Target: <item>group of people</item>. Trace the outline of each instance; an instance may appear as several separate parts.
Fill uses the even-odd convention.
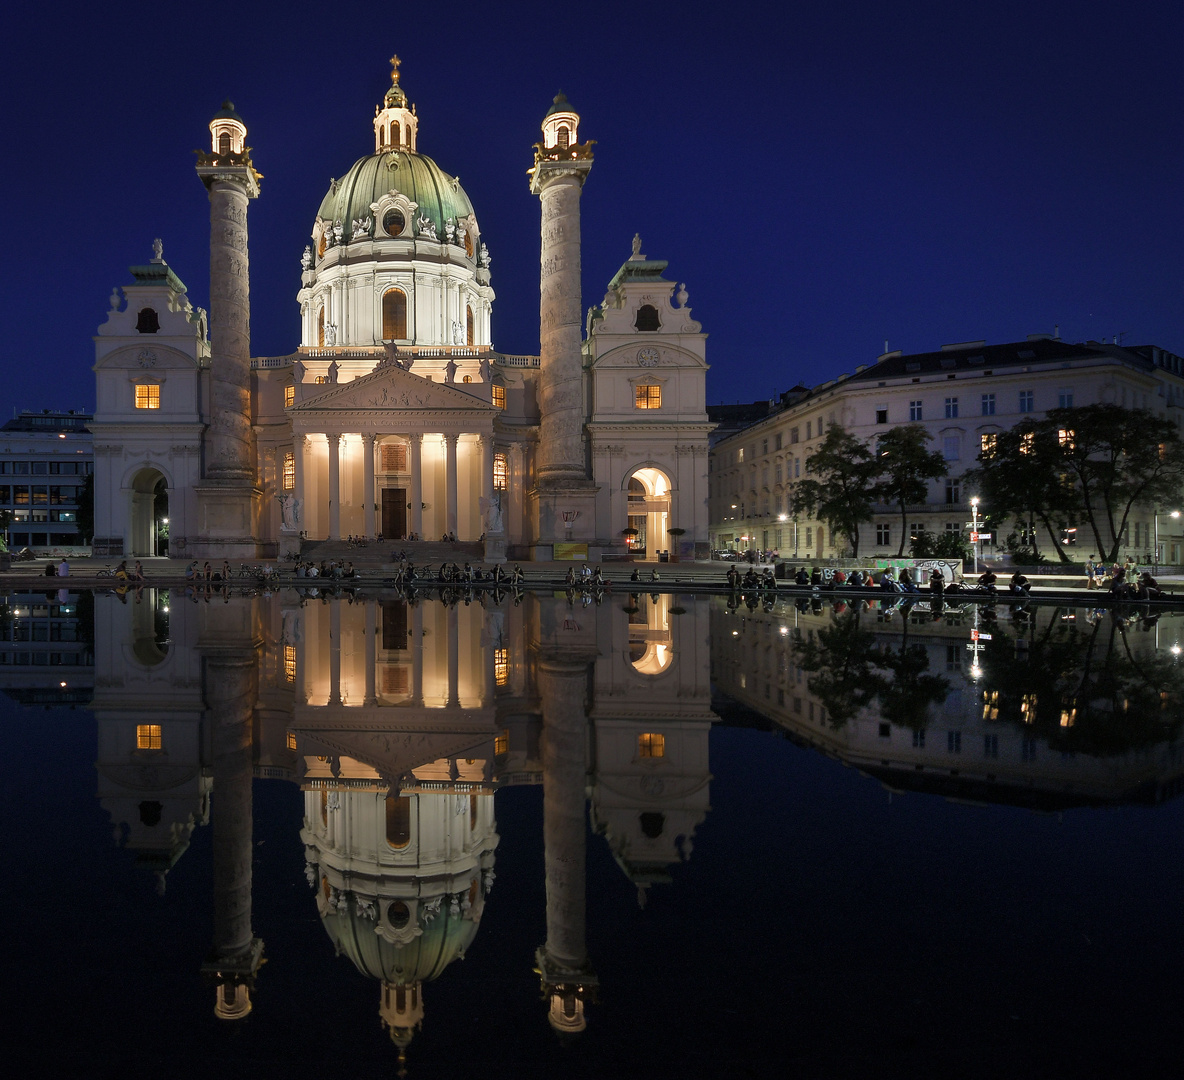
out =
[[[359,576],[351,561],[331,560],[327,562],[323,560],[319,563],[309,562],[297,562],[294,573],[297,578],[325,578],[333,580],[351,579]]]
[[[69,576],[69,567],[67,559],[63,558],[56,565],[51,561],[46,565],[45,574],[46,577],[57,577],[64,578]]]

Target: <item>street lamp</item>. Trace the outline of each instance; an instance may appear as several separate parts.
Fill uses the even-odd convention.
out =
[[[1158,510],[1154,514],[1154,562],[1155,574],[1158,575],[1159,551]],[[1169,515],[1173,519],[1179,519],[1181,516],[1181,511],[1177,510],[1172,510]]]
[[[979,547],[978,532],[978,514],[979,498],[976,496],[971,498],[972,518],[972,534],[974,574],[977,576],[977,568]]]

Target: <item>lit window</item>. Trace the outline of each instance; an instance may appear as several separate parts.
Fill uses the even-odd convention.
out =
[[[284,387],[284,407],[290,407],[294,404],[295,398],[295,385],[288,385]]]
[[[383,340],[405,339],[407,335],[407,301],[406,296],[401,290],[393,289],[385,293],[382,300]]]
[[[466,375],[462,377],[462,383],[467,384],[471,384],[473,380],[472,379],[471,375]]]
[[[643,733],[638,735],[638,755],[642,758],[659,758],[664,757],[664,735],[657,733]]]
[[[288,750],[295,751],[297,747],[296,734],[290,731],[286,735],[286,745]]]
[[[502,409],[506,409],[506,391],[504,386],[493,385],[491,389],[492,391],[492,404],[496,407]]]
[[[495,682],[497,686],[508,686],[509,666],[507,648],[496,648],[494,652],[494,666]]]
[[[737,461],[742,463],[745,459],[745,452],[743,446],[737,450]],[[793,441],[797,441],[795,438]]]
[[[1021,433],[1020,440],[1020,452],[1024,454],[1031,454],[1034,450],[1035,434],[1032,432]]]
[[[980,455],[983,459],[992,458],[996,452],[997,436],[993,433],[980,435]]]
[[[506,454],[502,453],[495,453],[493,461],[493,485],[496,490],[508,490],[508,467]]]
[[[661,407],[661,387],[656,385],[637,385],[635,389],[635,406],[640,409],[657,409]]]
[[[295,486],[295,461],[294,452],[286,452],[284,456],[282,482],[283,490],[290,491],[294,490]]]
[[[1070,429],[1062,429],[1058,429],[1058,440],[1061,447],[1067,450],[1073,450],[1075,447],[1075,432]]]
[[[136,726],[136,745],[138,750],[160,750],[162,746],[162,726],[158,724],[142,724]]]
[[[324,375],[319,375],[314,378],[314,383],[318,385],[328,385],[328,377]]]
[[[470,306],[466,306],[466,345],[472,348],[475,344],[475,328],[473,312]]]
[[[135,408],[140,409],[160,409],[160,386],[156,384],[135,384]]]
[[[508,753],[509,733],[508,729],[503,729],[500,734],[495,737],[495,755],[502,755]]]
[[[284,671],[287,682],[295,682],[296,678],[296,666],[297,662],[296,653],[296,647],[290,644],[284,645]]]

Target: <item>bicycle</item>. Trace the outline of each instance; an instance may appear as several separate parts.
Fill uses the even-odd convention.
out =
[[[115,578],[115,573],[110,564],[106,564],[104,568],[97,571],[95,576],[98,578]]]

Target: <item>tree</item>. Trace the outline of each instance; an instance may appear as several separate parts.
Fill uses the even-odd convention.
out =
[[[810,475],[794,484],[794,500],[795,508],[826,523],[832,530],[845,536],[854,555],[858,557],[859,525],[874,518],[875,482],[879,472],[879,464],[872,452],[862,441],[837,426],[831,425],[818,449],[806,459],[806,472]]]
[[[1061,531],[1074,517],[1079,503],[1072,486],[1064,478],[1061,449],[1057,434],[1042,422],[1027,420],[1008,431],[996,434],[992,445],[978,455],[979,466],[965,473],[966,484],[975,488],[992,517],[999,521],[1014,517],[1031,523],[1032,549],[1038,555],[1034,523],[1037,518],[1047,529],[1061,561],[1071,562],[1060,541]]]
[[[947,475],[948,467],[941,453],[925,449],[932,437],[919,423],[894,427],[880,437],[878,444],[879,466],[881,478],[880,489],[885,501],[895,503],[900,509],[902,524],[898,557],[903,555],[908,536],[907,506],[927,502],[928,482]]]
[[[1115,561],[1132,510],[1137,506],[1150,507],[1179,499],[1184,468],[1184,445],[1174,424],[1143,409],[1129,409],[1109,403],[1081,407],[1050,410],[1041,426],[1046,435],[1055,435],[1060,455],[1061,468],[1071,480],[1080,505],[1092,528],[1098,549],[1108,562]]]
[[[969,544],[960,531],[930,532],[922,529],[910,542],[910,553],[914,558],[927,559],[960,559],[964,561],[970,560],[973,553]]]

